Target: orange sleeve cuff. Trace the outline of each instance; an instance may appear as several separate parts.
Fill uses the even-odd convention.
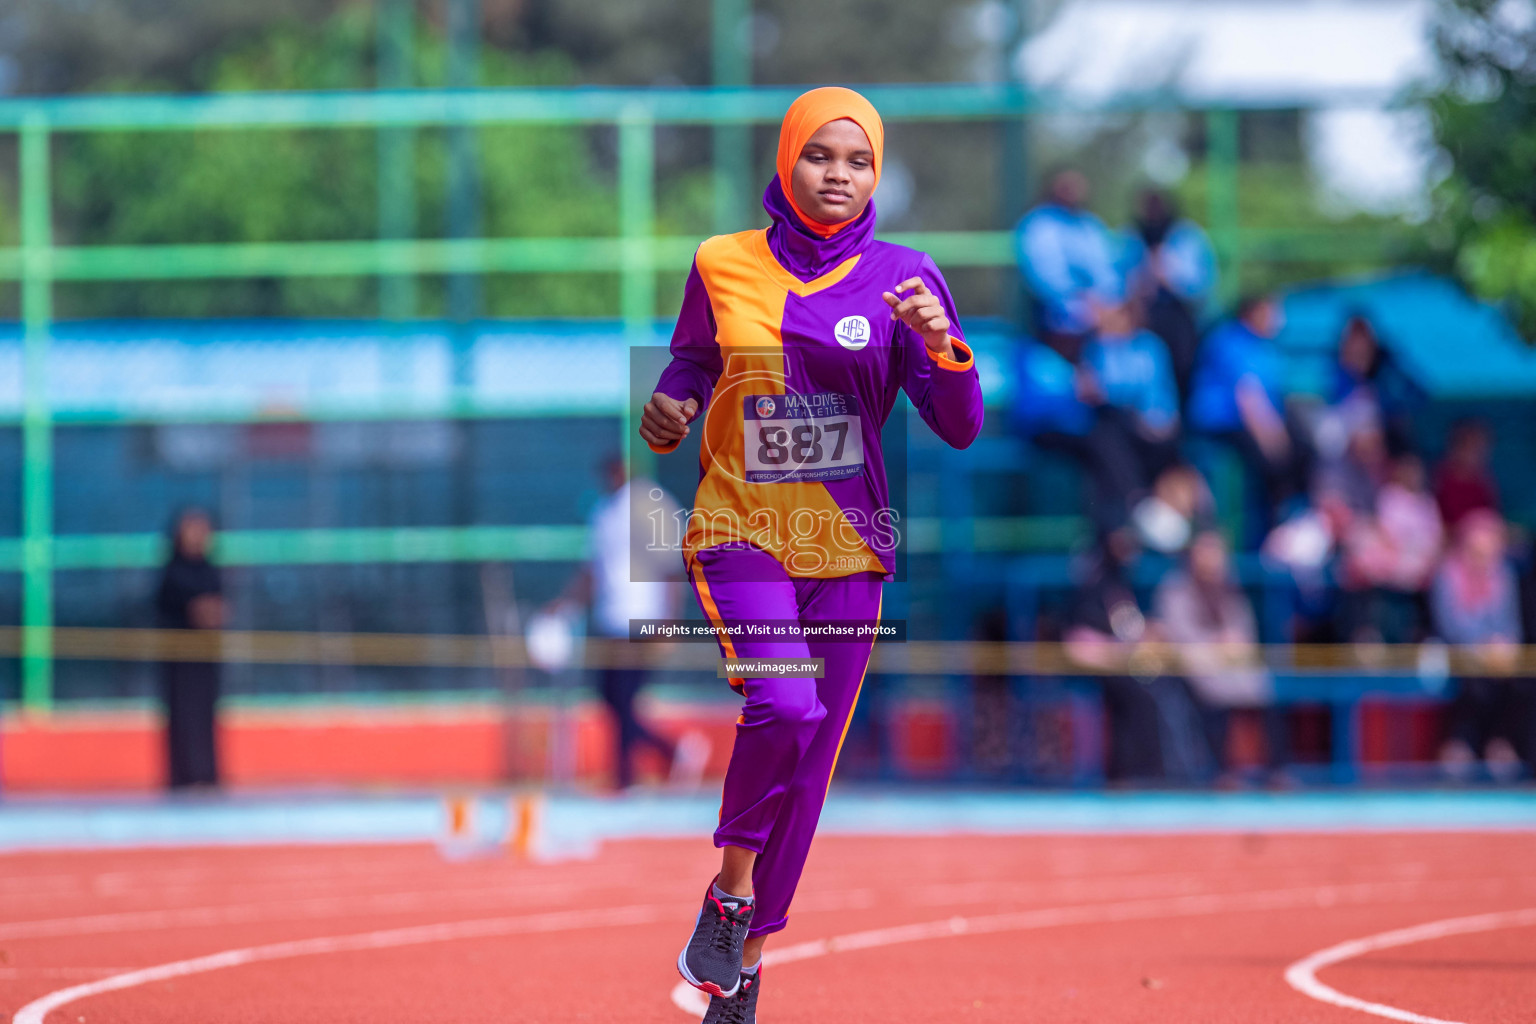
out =
[[[966,344],[950,336],[950,343],[957,354],[963,356],[959,361],[928,350],[932,359],[939,367],[956,372],[961,372],[972,369],[974,365],[973,354]]]

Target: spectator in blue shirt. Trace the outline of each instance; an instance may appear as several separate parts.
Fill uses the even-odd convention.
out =
[[[1084,363],[1094,376],[1106,405],[1121,409],[1132,415],[1136,433],[1147,440],[1161,442],[1174,439],[1179,423],[1179,407],[1172,362],[1166,345],[1158,336],[1139,324],[1134,306],[1127,303],[1105,309],[1101,317],[1101,331],[1084,349]]]
[[[1140,325],[1136,308],[1127,302],[1104,307],[1100,312],[1101,332],[1086,344],[1075,365],[1049,345],[1029,340],[1021,348],[1013,417],[1017,429],[1043,447],[1065,452],[1082,463],[1091,485],[1087,512],[1101,534],[1109,534],[1126,525],[1133,504],[1145,495],[1157,475],[1176,461],[1180,420],[1172,368],[1163,342]]]
[[[1011,410],[1013,426],[1026,437],[1039,438],[1052,436],[1081,437],[1089,433],[1093,419],[1093,408],[1083,400],[1085,374],[1083,370],[1052,347],[1034,339],[1026,338],[1017,349],[1017,375]]]
[[[1117,242],[1103,222],[1085,208],[1088,197],[1088,179],[1078,170],[1062,169],[1050,177],[1045,199],[1019,222],[1016,234],[1017,255],[1021,273],[1033,299],[1037,333],[1070,360],[1075,360],[1078,346],[1097,326],[1101,308],[1120,301],[1124,287],[1117,266]]]
[[[1301,453],[1286,420],[1284,358],[1275,341],[1283,321],[1280,306],[1271,295],[1246,298],[1239,306],[1236,317],[1216,328],[1203,343],[1193,376],[1187,413],[1190,429],[1230,442],[1265,485],[1269,515],[1303,489]]]
[[[1083,349],[1084,400],[1095,408],[1095,424],[1090,437],[1094,442],[1092,466],[1097,482],[1098,524],[1111,530],[1123,525],[1133,506],[1146,495],[1156,477],[1178,459],[1179,406],[1171,362],[1164,342],[1141,325],[1138,309],[1132,303],[1121,303],[1101,310],[1099,332]]]
[[[1131,293],[1145,302],[1147,325],[1168,346],[1181,398],[1187,395],[1199,345],[1199,323],[1201,314],[1215,287],[1218,274],[1215,257],[1207,235],[1198,225],[1180,215],[1174,199],[1162,190],[1148,189],[1140,195],[1137,213],[1123,257]]]

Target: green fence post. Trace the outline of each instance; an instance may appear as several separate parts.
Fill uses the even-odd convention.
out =
[[[749,124],[737,122],[716,122],[713,127],[713,190],[714,228],[717,233],[728,233],[747,227],[752,171],[752,129]],[[746,87],[752,83],[752,57],[749,41],[750,0],[712,0],[712,83],[718,87]]]
[[[413,239],[416,233],[415,129],[407,124],[377,128],[377,215],[379,239],[389,241]],[[379,89],[402,90],[413,86],[415,0],[386,0],[378,7],[376,84]],[[380,276],[380,317],[393,323],[415,316],[417,302],[415,277],[411,274],[389,273]]]
[[[656,312],[656,285],[654,267],[655,187],[654,122],[649,111],[639,106],[627,110],[619,126],[619,173],[620,229],[622,240],[621,309],[627,348],[633,350],[636,346],[653,344],[652,327]],[[650,475],[653,467],[649,448],[631,446],[630,439],[637,426],[638,410],[628,401],[620,423],[623,434],[620,451],[636,451],[641,464],[630,465],[631,475]]]
[[[1208,213],[1209,229],[1221,267],[1220,298],[1228,303],[1242,293],[1242,262],[1239,193],[1240,160],[1240,128],[1239,113],[1233,110],[1211,109],[1206,112]]]
[[[46,712],[52,704],[52,527],[53,453],[48,371],[52,310],[52,248],[49,170],[50,128],[43,114],[31,111],[24,120],[20,135],[20,185],[22,266],[22,310],[24,327],[23,494],[23,582],[22,705],[29,711]]]
[[[621,270],[621,313],[630,345],[648,342],[656,308],[656,290],[653,266],[655,199],[654,123],[648,110],[636,106],[627,111],[619,127],[619,170],[620,232],[622,239],[623,264]]]
[[[455,239],[480,239],[483,235],[482,194],[479,157],[479,126],[474,123],[456,123],[448,127],[446,219],[448,237]],[[446,86],[457,92],[466,92],[479,86],[481,13],[480,0],[447,0],[449,51]],[[482,267],[450,275],[447,284],[448,315],[455,327],[455,384],[466,391],[472,386],[472,347],[471,324],[483,315]]]
[[[1015,0],[1013,7],[1013,32],[999,45],[997,74],[999,82],[1017,87],[1026,98],[1025,110],[1003,118],[1000,124],[1000,145],[998,158],[1000,227],[1011,230],[1029,209],[1033,185],[1031,169],[1030,115],[1027,111],[1030,86],[1027,70],[1022,66],[1022,53],[1033,31],[1034,7],[1032,0]],[[1003,312],[1015,323],[1022,326],[1029,322],[1025,288],[1021,287],[1016,276],[1007,274]]]

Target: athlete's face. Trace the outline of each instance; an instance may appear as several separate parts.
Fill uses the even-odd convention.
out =
[[[872,147],[862,128],[850,120],[836,120],[822,126],[806,143],[793,169],[791,187],[797,206],[809,217],[823,224],[839,223],[858,217],[867,205],[875,186],[875,165]]]

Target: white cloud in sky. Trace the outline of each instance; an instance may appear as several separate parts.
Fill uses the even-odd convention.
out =
[[[1422,117],[1412,113],[1383,111],[1382,103],[1434,73],[1434,57],[1428,35],[1431,0],[1069,0],[1058,16],[1034,35],[1017,56],[1016,71],[1034,86],[1097,102],[1119,94],[1170,89],[1188,100],[1205,103],[1266,101],[1301,106],[1323,104],[1329,108],[1309,115],[1307,138],[1312,162],[1327,191],[1346,203],[1374,210],[1413,209],[1421,205],[1429,157]]]

